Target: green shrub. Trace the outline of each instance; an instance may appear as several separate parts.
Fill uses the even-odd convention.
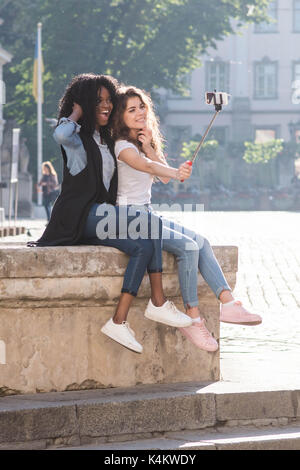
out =
[[[265,164],[277,157],[283,150],[283,139],[275,139],[271,141],[266,143],[259,143],[245,142],[245,150],[243,158],[247,163],[252,164],[263,163]]]

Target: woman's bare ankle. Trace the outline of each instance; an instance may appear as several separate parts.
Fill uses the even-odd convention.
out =
[[[192,318],[196,318],[200,317],[200,313],[199,308],[198,306],[191,307],[187,306],[186,310],[186,314]]]
[[[156,307],[160,307],[161,306],[165,303],[167,299],[164,297],[152,297],[151,295],[151,300],[152,304]]]
[[[235,300],[231,292],[232,291],[224,290],[220,293],[219,298],[220,302],[223,304]]]
[[[112,319],[115,324],[121,324],[125,321],[127,317],[124,317],[124,315],[121,315],[115,314]]]

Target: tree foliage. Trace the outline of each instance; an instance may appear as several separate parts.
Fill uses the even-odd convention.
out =
[[[215,158],[216,154],[219,144],[217,140],[211,139],[213,140],[208,140],[203,143],[199,152],[202,158],[207,160],[211,160]],[[180,156],[187,160],[191,160],[198,146],[200,139],[201,141],[201,135],[196,141],[196,136],[194,136],[191,141],[187,142],[183,142],[182,149]]]
[[[262,163],[266,164],[271,160],[277,157],[283,150],[283,139],[275,139],[265,143],[259,143],[245,142],[245,152],[243,158],[247,163],[253,164]]]
[[[43,22],[43,57],[45,66],[44,83],[44,114],[49,117],[56,116],[58,101],[66,85],[74,75],[84,72],[108,73],[128,84],[134,84],[149,91],[162,87],[180,91],[182,87],[180,80],[186,73],[200,65],[199,56],[209,47],[214,47],[216,41],[233,32],[232,19],[237,23],[258,22],[266,18],[266,8],[269,0],[83,0],[0,0],[0,15],[5,21],[0,27],[0,41],[3,47],[13,54],[13,61],[3,69],[7,90],[7,104],[5,108],[6,117],[15,118],[28,138],[31,152],[35,149],[35,139],[36,109],[32,94],[32,80],[33,60],[37,22]],[[52,143],[50,128],[45,127],[44,139],[46,143],[47,159],[51,158],[50,152],[57,151]],[[249,16],[249,3],[254,6]]]

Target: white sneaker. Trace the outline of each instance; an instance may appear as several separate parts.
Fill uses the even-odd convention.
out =
[[[136,341],[134,331],[130,328],[129,324],[126,320],[120,324],[117,324],[113,322],[112,318],[101,328],[101,332],[122,345],[138,353],[142,353],[143,349],[142,345]]]
[[[145,317],[151,320],[159,322],[170,326],[177,327],[189,327],[192,323],[192,319],[187,315],[177,309],[174,303],[170,301],[166,301],[162,306],[158,307],[154,306],[150,298],[145,313]]]

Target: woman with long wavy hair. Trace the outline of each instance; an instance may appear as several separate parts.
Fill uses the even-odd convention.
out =
[[[51,162],[46,160],[42,165],[42,177],[38,184],[38,186],[42,188],[42,196],[43,194],[42,203],[46,212],[48,222],[49,222],[51,213],[52,206],[59,192],[58,187],[58,181],[57,174]]]
[[[54,133],[55,140],[61,147],[64,164],[63,178],[61,192],[54,205],[50,220],[45,231],[39,240],[29,244],[36,246],[73,245],[79,243],[114,247],[129,255],[129,261],[126,269],[120,298],[114,316],[100,329],[103,333],[133,351],[141,353],[143,348],[137,340],[127,321],[127,317],[131,303],[137,293],[145,272],[149,273],[151,288],[151,297],[157,308],[150,319],[177,327],[191,324],[190,318],[176,309],[174,305],[164,298],[161,280],[162,263],[161,256],[161,221],[157,218],[158,233],[156,239],[129,237],[129,225],[136,217],[126,212],[122,221],[119,209],[116,205],[118,178],[116,160],[111,132],[111,121],[115,108],[118,83],[114,78],[105,75],[83,74],[74,78],[68,86],[60,102],[58,124]],[[112,223],[108,223],[108,229],[102,233],[99,227],[109,216]],[[185,169],[178,169],[178,176],[185,179],[189,174]],[[150,226],[155,218],[147,213],[146,224]]]
[[[145,91],[132,86],[124,87],[118,89],[118,100],[113,122],[113,135],[115,142],[115,152],[117,159],[119,180],[118,184],[117,205],[125,204],[129,206],[137,204],[144,206],[146,210],[151,211],[151,189],[154,177],[158,177],[162,182],[166,183],[172,178],[176,178],[176,171],[168,166],[162,151],[162,137],[159,129],[158,120],[154,113],[151,98]],[[215,351],[219,345],[206,328],[204,319],[200,317],[197,289],[198,269],[220,302],[220,321],[245,325],[256,325],[262,321],[260,316],[249,312],[242,306],[241,302],[234,299],[231,290],[217,261],[208,240],[199,234],[161,216],[163,226],[162,243],[163,250],[173,253],[177,257],[179,279],[182,296],[187,315],[192,319],[192,325],[180,329],[197,347],[209,351]]]

